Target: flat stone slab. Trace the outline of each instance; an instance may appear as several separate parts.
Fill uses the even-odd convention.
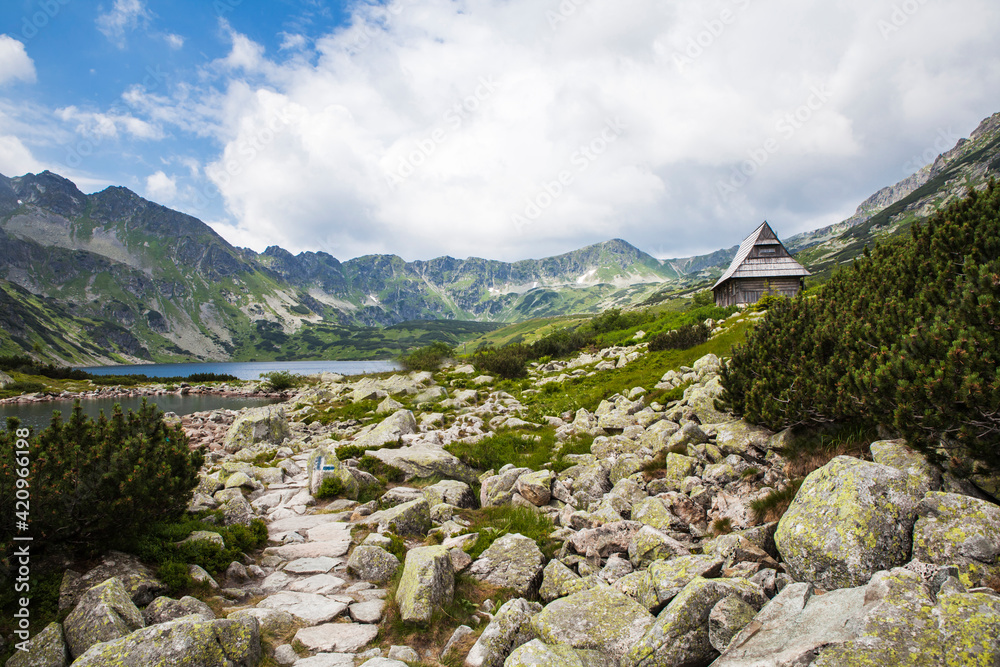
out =
[[[285,573],[285,572],[278,571],[273,573],[264,579],[261,584],[261,588],[267,593],[275,593],[286,589],[296,578]]]
[[[323,595],[289,591],[284,591],[270,596],[258,603],[256,607],[286,611],[301,620],[313,626],[333,620],[347,609],[348,604],[328,598]]]
[[[338,541],[346,539],[349,540],[351,535],[349,524],[341,522],[331,522],[307,530],[307,536],[310,541]]]
[[[350,540],[343,541],[327,542],[309,542],[284,545],[277,547],[269,547],[263,552],[267,555],[276,555],[290,561],[302,558],[312,558],[329,557],[334,558],[346,555],[350,547]]]
[[[345,580],[335,576],[327,574],[319,574],[310,577],[292,582],[287,589],[292,591],[325,595],[338,591],[343,587],[346,582]]]
[[[309,530],[325,524],[334,523],[342,523],[335,520],[337,516],[331,515],[314,514],[312,515],[303,515],[290,517],[269,523],[268,529],[269,535],[272,537],[277,534],[289,532],[299,532],[303,534]]]
[[[351,653],[357,653],[366,645],[375,639],[378,633],[378,627],[370,624],[344,623],[327,623],[312,627],[302,628],[296,633],[295,638],[300,641],[310,650],[322,652]]]
[[[386,604],[385,600],[377,599],[353,604],[349,608],[349,613],[353,620],[359,623],[367,623],[376,624],[380,622],[382,618]]]
[[[319,653],[314,656],[297,660],[294,664],[298,667],[354,667],[354,655],[346,653]]]
[[[284,567],[284,571],[296,574],[326,574],[336,566],[345,562],[342,558],[320,557],[318,558],[304,558],[293,561]]]

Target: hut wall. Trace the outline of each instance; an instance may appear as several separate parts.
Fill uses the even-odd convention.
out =
[[[772,278],[734,278],[719,286],[714,292],[716,305],[723,307],[732,305],[751,304],[755,303],[766,294],[772,294],[793,297],[801,290],[803,280],[799,277],[774,277]]]

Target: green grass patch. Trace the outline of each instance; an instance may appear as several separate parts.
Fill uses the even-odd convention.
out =
[[[544,515],[529,508],[510,506],[500,507],[490,507],[463,513],[463,518],[471,522],[469,533],[478,533],[478,539],[466,550],[473,559],[477,558],[498,539],[504,535],[518,533],[535,541],[547,559],[552,558],[559,547],[560,543],[550,537],[555,525]]]

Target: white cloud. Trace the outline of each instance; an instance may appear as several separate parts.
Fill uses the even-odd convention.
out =
[[[17,40],[5,34],[0,34],[0,86],[13,80],[19,80],[31,83],[36,82],[36,71],[33,61],[27,54],[24,44]]]
[[[185,42],[185,38],[182,35],[172,34],[167,34],[164,38],[170,48],[176,50],[183,48]]]
[[[168,176],[161,170],[149,175],[146,180],[146,186],[145,190],[147,198],[162,204],[167,204],[173,201],[177,195],[177,185],[176,178]]]
[[[7,135],[0,135],[0,173],[9,176],[17,176],[29,173],[36,173],[46,169],[32,154],[30,150],[24,145],[18,137]]]
[[[304,48],[307,44],[307,39],[304,35],[284,32],[281,34],[282,42],[279,48],[282,50],[299,50]]]
[[[148,140],[162,139],[165,135],[162,130],[155,125],[129,114],[119,112],[103,113],[79,110],[75,105],[56,110],[56,116],[66,123],[75,124],[75,131],[83,136],[100,140],[117,138],[123,135],[127,135],[137,139]]]
[[[141,0],[115,0],[112,9],[106,13],[98,15],[96,22],[97,28],[107,38],[120,48],[126,47],[126,34],[140,27],[147,25],[151,19],[152,15]]]
[[[367,252],[395,252],[414,259],[448,253],[513,259],[548,254],[619,236],[666,257],[732,246],[765,217],[786,235],[828,222],[833,212],[848,212],[875,189],[904,177],[901,166],[935,139],[941,126],[955,126],[966,135],[983,116],[1000,109],[1000,70],[994,36],[1000,27],[1000,8],[987,0],[924,4],[886,35],[879,22],[893,19],[891,6],[857,0],[832,3],[622,0],[396,0],[389,4],[357,4],[351,26],[311,42],[284,33],[281,57],[269,57],[262,45],[222,24],[232,43],[229,55],[202,71],[203,78],[168,93],[131,90],[126,101],[155,128],[171,126],[219,141],[223,148],[203,169],[219,189],[232,216],[233,241],[260,249],[275,242],[291,250],[325,250],[343,259]],[[728,194],[719,186],[740,181]]]

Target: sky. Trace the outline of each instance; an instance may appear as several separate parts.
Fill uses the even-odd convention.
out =
[[[115,184],[207,222],[234,246],[327,252],[342,260],[373,253],[392,253],[410,261],[445,256],[514,260],[549,256],[619,237],[658,257],[686,257],[736,245],[766,218],[782,237],[841,221],[877,189],[904,179],[1000,110],[1000,8],[996,0],[412,0],[325,2],[301,0],[4,0],[0,13],[0,173],[10,177],[49,169],[72,180],[87,194]]]

